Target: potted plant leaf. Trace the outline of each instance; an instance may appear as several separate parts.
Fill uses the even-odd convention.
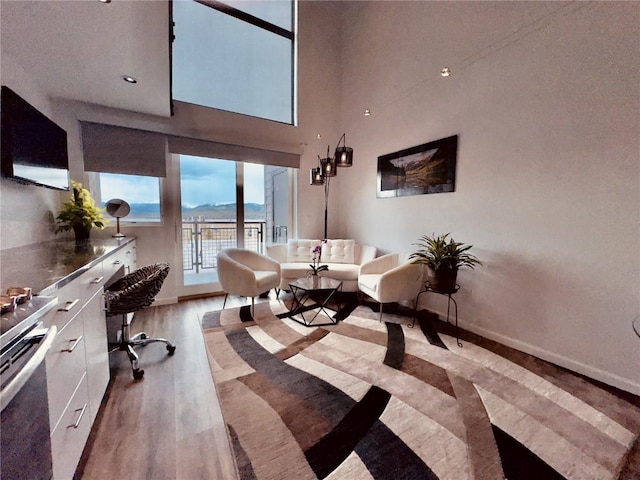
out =
[[[70,199],[63,203],[62,209],[56,217],[56,224],[55,233],[72,230],[75,232],[76,241],[87,240],[90,235],[90,230],[94,227],[101,229],[105,228],[106,221],[104,214],[104,209],[97,207],[88,189],[83,188],[82,184],[72,181],[72,195]]]
[[[468,252],[473,246],[457,242],[447,233],[442,235],[422,236],[415,245],[421,247],[409,256],[413,263],[426,265],[427,269],[426,280],[431,288],[443,293],[452,293],[456,291],[457,270],[462,267],[473,268],[481,263],[476,257]]]

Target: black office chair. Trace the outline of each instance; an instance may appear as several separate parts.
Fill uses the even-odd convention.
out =
[[[135,379],[141,379],[145,371],[139,368],[139,358],[133,347],[161,341],[165,344],[170,356],[174,354],[176,346],[164,338],[149,338],[146,333],[142,332],[130,337],[130,322],[128,314],[144,309],[152,304],[170,270],[168,263],[157,263],[142,267],[123,277],[107,287],[105,294],[107,312],[107,316],[122,315],[122,327],[120,339],[113,351],[118,350],[126,351],[130,361]]]

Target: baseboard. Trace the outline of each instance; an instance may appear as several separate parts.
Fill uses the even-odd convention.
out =
[[[574,360],[568,357],[541,348],[536,346],[463,321],[459,319],[458,322],[460,327],[489,339],[557,365],[568,369],[572,371],[598,381],[636,395],[640,395],[640,384],[634,382],[626,378]],[[433,310],[429,310],[438,315],[441,320],[446,321],[446,314]]]
[[[176,297],[166,297],[164,298],[156,298],[154,301],[153,306],[169,305],[172,304],[178,303],[178,298]]]

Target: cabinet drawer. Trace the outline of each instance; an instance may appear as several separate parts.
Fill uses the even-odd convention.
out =
[[[53,295],[57,296],[58,300],[58,304],[55,310],[48,314],[44,319],[44,323],[47,328],[55,324],[60,332],[66,325],[98,291],[102,291],[105,281],[101,262],[66,285],[58,289]]]
[[[73,283],[77,285],[79,295],[83,306],[95,295],[95,293],[102,290],[107,278],[104,274],[103,263],[101,262],[84,273],[76,280]]]
[[[58,333],[46,357],[47,379],[47,387],[49,400],[50,427],[55,427],[75,389],[85,373],[86,367],[83,325],[81,315],[77,315]]]
[[[125,275],[133,271],[131,266],[135,265],[136,257],[135,245],[130,244],[117,251],[102,262],[104,274],[107,279],[111,278],[115,274],[117,273],[119,269],[123,268],[122,275]]]
[[[86,376],[78,385],[67,407],[64,411],[59,423],[53,431],[51,437],[51,442],[54,480],[67,480],[72,479],[80,458],[86,441],[90,432],[91,425],[88,402]]]

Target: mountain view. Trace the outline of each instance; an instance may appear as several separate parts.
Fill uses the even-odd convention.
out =
[[[236,218],[236,203],[218,204],[214,205],[208,204],[191,207],[184,205],[182,207],[182,218],[185,220],[195,219],[208,220],[232,220]],[[158,219],[160,208],[159,204],[148,203],[130,203],[131,211],[129,217],[139,219],[151,218]],[[264,221],[265,217],[265,204],[247,203],[245,206],[245,220],[250,221]]]

